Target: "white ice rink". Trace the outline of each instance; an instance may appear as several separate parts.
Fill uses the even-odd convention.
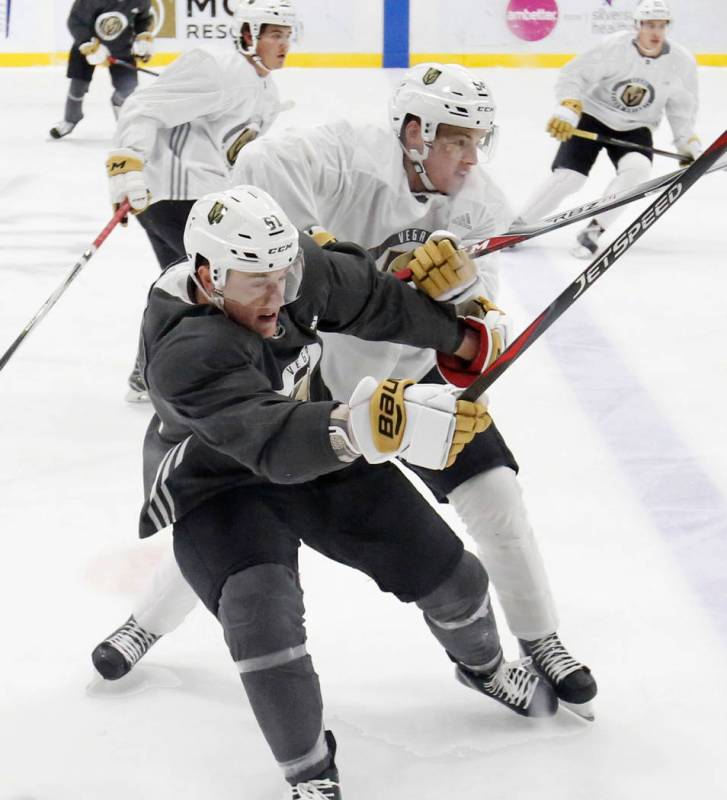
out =
[[[550,721],[528,721],[460,686],[414,607],[401,606],[358,574],[305,551],[301,563],[311,652],[322,681],[327,724],[339,739],[339,765],[346,800],[674,800],[727,797],[727,596],[727,315],[727,172],[704,176],[490,391],[493,414],[519,460],[526,499],[558,600],[563,641],[594,670],[600,689],[593,725],[562,711]],[[157,273],[155,258],[138,224],[112,234],[62,299],[0,374],[0,800],[262,800],[280,797],[284,786],[249,708],[215,620],[199,609],[177,633],[161,640],[125,684],[89,693],[92,647],[129,614],[131,598],[169,542],[167,533],[139,543],[135,526],[141,500],[141,441],[150,410],[123,402],[147,287]],[[46,131],[61,117],[67,81],[61,68],[0,69],[0,271],[0,353],[4,351],[110,218],[103,161],[113,126],[106,75],[94,81],[83,122],[67,140],[51,141]],[[516,209],[543,177],[555,147],[542,130],[552,104],[553,70],[482,70],[497,100],[502,137],[492,170]],[[399,71],[288,70],[276,76],[282,97],[297,104],[277,121],[278,129],[348,117],[385,124],[386,97]],[[502,305],[519,331],[585,266],[567,254],[575,232],[568,228],[502,256]],[[726,128],[727,70],[701,68],[699,131],[706,144]],[[595,198],[610,178],[611,168],[603,154],[580,199]],[[515,641],[500,622],[507,656],[516,657]],[[616,234],[638,211],[630,205],[611,231]],[[654,174],[673,170],[675,162],[659,159]],[[672,146],[666,124],[656,146]]]

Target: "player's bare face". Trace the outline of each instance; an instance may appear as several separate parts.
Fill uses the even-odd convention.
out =
[[[223,294],[224,298],[224,310],[229,317],[239,324],[257,333],[264,338],[272,337],[277,331],[279,310],[283,306],[287,275],[290,269],[286,268],[269,273],[246,273],[234,271],[229,271]]]
[[[269,70],[274,70],[283,67],[290,47],[292,31],[291,27],[272,25],[267,24],[263,32],[258,38],[256,52],[264,65]]]
[[[649,20],[641,22],[637,37],[637,44],[639,49],[644,55],[657,56],[661,53],[667,36],[668,25],[668,21],[664,20]]]
[[[444,194],[455,194],[462,186],[471,168],[477,164],[479,151],[485,132],[480,130],[440,124],[428,156],[423,163],[429,178],[436,190]]]

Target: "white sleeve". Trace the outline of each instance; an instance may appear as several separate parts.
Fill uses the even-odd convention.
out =
[[[114,139],[114,146],[133,149],[148,160],[154,147],[158,129],[172,128],[200,117],[213,114],[224,109],[225,103],[223,77],[218,64],[211,55],[201,50],[192,50],[184,54],[158,77],[155,82],[133,93],[122,106]]]
[[[689,139],[695,135],[695,127],[698,104],[698,91],[696,61],[692,55],[685,52],[685,63],[679,68],[678,75],[680,82],[678,87],[669,97],[666,103],[665,112],[672,130],[674,142],[677,147],[684,146]]]
[[[252,142],[242,150],[237,159],[232,175],[233,184],[252,184],[264,189],[279,201],[293,224],[301,230],[316,225],[322,225],[328,215],[318,204],[331,200],[347,181],[347,173],[350,161],[350,153],[335,132],[323,126],[317,128]]]
[[[488,177],[484,189],[488,201],[482,206],[479,219],[473,229],[472,235],[462,242],[464,246],[469,246],[488,238],[505,232],[513,220],[513,213],[505,196]],[[489,299],[496,303],[499,292],[499,281],[500,253],[495,253],[483,256],[474,260],[476,264],[485,295]]]
[[[599,82],[604,73],[604,66],[607,61],[607,50],[601,44],[577,56],[565,65],[561,70],[557,79],[555,89],[556,98],[560,102],[566,99],[574,99],[582,102],[589,88]]]

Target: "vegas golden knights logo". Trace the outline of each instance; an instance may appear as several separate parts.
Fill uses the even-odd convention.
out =
[[[218,201],[213,204],[213,205],[208,214],[208,221],[210,225],[220,223],[227,211],[226,206],[222,202]]]
[[[257,131],[247,128],[246,127],[239,135],[228,149],[226,155],[229,166],[233,166],[235,163],[241,149],[247,144],[257,137]]]
[[[127,28],[129,23],[127,17],[119,12],[107,12],[98,16],[94,24],[95,33],[102,41],[113,41]]]
[[[646,88],[637,84],[628,84],[624,89],[621,96],[621,100],[625,106],[631,108],[640,105],[644,98],[647,92]]]
[[[434,83],[441,74],[441,70],[434,68],[429,68],[425,73],[422,80],[425,85],[430,85]]]

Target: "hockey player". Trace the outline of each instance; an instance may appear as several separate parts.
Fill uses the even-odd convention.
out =
[[[281,106],[270,72],[283,67],[296,27],[295,11],[289,0],[241,0],[236,4],[229,32],[236,49],[227,51],[196,48],[181,55],[156,81],[137,92],[119,117],[114,144],[106,163],[113,205],[117,207],[126,197],[147,234],[161,268],[185,256],[182,235],[187,216],[195,199],[209,192],[229,185],[229,172],[242,148],[272,125]],[[135,366],[130,377],[128,401],[146,400],[146,393]]]
[[[83,101],[97,66],[108,66],[114,91],[111,98],[112,108],[116,116],[127,97],[137,88],[137,72],[124,66],[110,64],[109,56],[130,62],[135,57],[147,62],[153,53],[153,34],[149,29],[153,21],[150,0],[75,0],[66,23],[74,41],[69,54],[67,73],[70,82],[63,119],[50,130],[50,136],[58,139],[70,134],[83,117]]]
[[[493,100],[486,86],[460,67],[449,65],[420,65],[409,72],[394,94],[391,107],[391,132],[371,126],[358,127],[342,122],[253,143],[239,156],[233,178],[261,185],[276,196],[295,224],[302,228],[320,226],[335,233],[339,239],[364,243],[383,269],[409,264],[425,272],[430,253],[440,262],[437,230],[447,229],[445,237],[472,243],[504,230],[509,220],[504,197],[477,163],[479,149],[491,150],[496,136]],[[465,524],[494,583],[509,626],[536,667],[553,683],[560,699],[587,717],[597,686],[588,669],[570,655],[557,635],[558,620],[549,584],[516,479],[517,464],[494,424],[468,448],[453,467],[441,472],[416,470],[441,502],[451,502]],[[103,676],[114,678],[126,673],[159,637],[178,627],[195,602],[169,559],[135,604],[133,616],[94,650],[94,662]],[[435,353],[387,343],[362,342],[347,335],[323,333],[326,342],[321,365],[323,378],[337,400],[345,401],[364,375],[406,377],[441,382],[435,368]],[[456,293],[495,295],[497,281],[493,258],[479,259],[468,280],[439,294],[440,299],[457,300]],[[496,309],[479,308],[503,344],[506,333],[502,314]],[[442,281],[447,273],[434,268],[429,277]],[[443,363],[447,376],[456,380],[456,370]]]
[[[665,113],[672,129],[675,144],[686,164],[700,155],[702,148],[694,129],[698,102],[695,58],[684,48],[666,37],[673,16],[665,0],[643,0],[634,11],[635,34],[623,32],[606,37],[602,43],[571,61],[562,70],[555,89],[559,104],[547,124],[547,131],[562,142],[551,165],[552,173],[518,216],[518,222],[533,223],[558,206],[564,198],[582,187],[603,145],[593,141],[572,136],[575,128],[652,147],[652,135]],[[606,150],[616,169],[616,174],[604,194],[618,193],[648,179],[652,163],[651,154],[606,144]],[[613,210],[597,215],[577,236],[578,246],[571,252],[585,259],[596,253],[600,237],[621,211]]]
[[[145,501],[139,522],[142,537],[173,524],[174,551],[185,578],[220,623],[257,721],[290,787],[288,798],[341,798],[333,735],[325,729],[318,679],[307,651],[296,556],[301,540],[334,560],[363,571],[404,602],[417,602],[431,631],[455,661],[458,679],[521,714],[544,716],[554,713],[558,703],[550,686],[519,663],[504,663],[487,592],[487,578],[482,566],[388,460],[395,456],[438,470],[454,461],[490,422],[485,406],[456,400],[449,387],[393,380],[362,379],[347,404],[332,401],[317,371],[322,346],[317,331],[334,331],[434,348],[481,369],[492,352],[492,333],[484,322],[463,323],[451,309],[376,271],[371,257],[351,244],[322,250],[308,237],[301,239],[281,208],[265,193],[249,185],[199,198],[191,210],[184,237],[188,258],[166,270],[151,289],[141,331],[144,373],[155,411],[144,442]]]

